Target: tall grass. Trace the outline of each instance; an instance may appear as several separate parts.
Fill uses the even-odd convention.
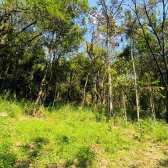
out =
[[[18,101],[11,98],[2,96],[0,99],[0,113],[7,113],[8,117],[0,117],[0,167],[4,168],[17,167],[59,167],[57,166],[68,167],[72,166],[79,167],[102,167],[102,165],[106,165],[106,167],[119,167],[121,161],[117,160],[119,158],[124,158],[126,153],[144,148],[143,143],[159,145],[168,145],[168,132],[167,125],[162,121],[156,121],[155,125],[151,119],[141,120],[139,127],[138,123],[130,121],[126,122],[120,115],[116,115],[115,118],[111,119],[106,115],[106,109],[100,106],[96,107],[96,106],[87,108],[87,107],[82,108],[71,104],[62,105],[58,105],[54,108],[48,107],[49,108],[42,107],[39,109],[39,113],[44,115],[31,116],[34,106],[34,104],[28,101],[22,100]],[[122,162],[127,166],[131,166],[126,162]]]

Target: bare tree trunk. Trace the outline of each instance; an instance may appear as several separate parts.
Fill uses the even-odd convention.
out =
[[[140,112],[139,102],[139,98],[137,84],[137,77],[136,72],[134,59],[133,55],[132,46],[132,42],[131,44],[131,56],[133,68],[134,74],[134,83],[135,81],[134,85],[135,89],[136,99],[137,113],[137,118],[138,122],[140,118],[139,116]]]
[[[151,109],[153,117],[153,118],[155,125],[156,128],[156,123],[155,122],[156,120],[155,110],[154,101],[154,95],[152,87],[151,86],[151,90],[150,103]]]
[[[67,103],[69,101],[71,96],[70,95],[71,87],[72,83],[73,71],[71,70],[70,74],[70,78],[69,85],[67,93],[67,99],[66,97]]]
[[[105,91],[104,86],[104,77],[103,75],[102,84],[102,88],[103,86],[102,91],[102,100],[103,98],[102,103],[104,105],[105,105],[106,99]]]
[[[43,90],[44,94],[41,98],[41,103],[44,104],[46,100],[48,92],[49,85],[48,87],[49,84],[46,85],[48,86],[43,87],[44,89]],[[40,106],[41,106],[41,105],[40,104]]]
[[[86,99],[86,89],[88,81],[88,78],[90,74],[90,71],[87,75],[84,88],[83,93],[83,99],[81,104],[81,108],[82,107]]]
[[[125,122],[127,122],[127,118],[126,105],[126,99],[124,91],[122,91],[123,105],[123,110],[124,118]]]
[[[94,79],[94,90],[93,88],[94,92],[93,91],[94,95],[94,99],[93,97],[94,104],[96,104],[97,98],[97,81],[96,83],[97,78],[97,74],[95,74]]]
[[[100,103],[99,102],[99,99],[101,99],[101,97],[99,93],[99,69],[97,73],[96,87],[97,95],[96,104]]]
[[[168,124],[168,87],[165,89],[167,89],[166,92],[166,121]]]
[[[110,45],[109,41],[110,43],[109,34],[108,30],[109,31],[108,27],[109,27],[108,23],[107,22],[107,64],[108,78],[108,102],[110,115],[112,118],[113,114],[113,110],[112,97],[112,85],[111,81],[112,83],[111,79],[110,66]]]

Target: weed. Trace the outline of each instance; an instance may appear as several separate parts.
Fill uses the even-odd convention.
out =
[[[132,121],[129,117],[127,122],[125,122],[124,118],[118,114],[115,115],[113,119],[108,119],[105,108],[100,106],[94,107],[84,107],[82,108],[72,104],[62,105],[57,105],[56,108],[49,108],[41,107],[41,112],[38,114],[45,114],[41,116],[31,116],[34,106],[34,104],[28,101],[22,100],[13,102],[12,99],[0,97],[0,112],[8,113],[8,117],[0,117],[0,167],[4,168],[9,167],[49,167],[53,166],[58,167],[81,167],[85,168],[90,167],[101,167],[105,164],[108,167],[131,167],[139,165],[139,167],[159,167],[159,161],[163,161],[160,165],[167,165],[166,159],[168,159],[167,152],[162,152],[167,150],[168,140],[168,132],[166,123],[157,119],[155,123],[150,119],[144,119],[140,121],[140,127],[136,121]],[[151,159],[149,154],[153,155],[155,151],[155,160]]]

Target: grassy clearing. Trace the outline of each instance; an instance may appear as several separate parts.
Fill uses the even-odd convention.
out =
[[[115,120],[107,120],[100,108],[93,107],[91,108],[82,108],[70,105],[58,106],[54,109],[45,109],[43,106],[40,110],[38,116],[34,117],[31,116],[33,109],[33,103],[22,101],[16,101],[2,97],[0,99],[0,114],[4,113],[8,115],[8,117],[0,116],[0,168],[27,167],[50,168],[59,167],[81,167],[85,168],[90,167],[96,168],[121,167],[168,167],[168,129],[166,124],[162,121],[156,121],[156,128],[153,120],[142,120],[139,128],[137,123],[127,122],[126,124],[121,117],[115,117]]]

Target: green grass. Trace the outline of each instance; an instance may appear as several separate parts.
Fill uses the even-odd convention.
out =
[[[116,115],[115,118],[110,120],[105,117],[105,110],[98,107],[82,108],[68,104],[68,105],[57,106],[55,109],[41,107],[37,116],[35,117],[31,116],[34,105],[30,102],[22,100],[18,101],[4,97],[0,97],[0,113],[5,113],[9,115],[6,117],[0,117],[0,168],[27,167],[35,167],[39,168],[52,167],[80,167],[87,168],[91,167],[95,168],[106,167],[168,167],[168,129],[166,124],[162,121],[156,121],[156,123],[149,119],[143,120],[140,121],[140,126],[135,122],[130,121],[126,123],[122,118]]]

